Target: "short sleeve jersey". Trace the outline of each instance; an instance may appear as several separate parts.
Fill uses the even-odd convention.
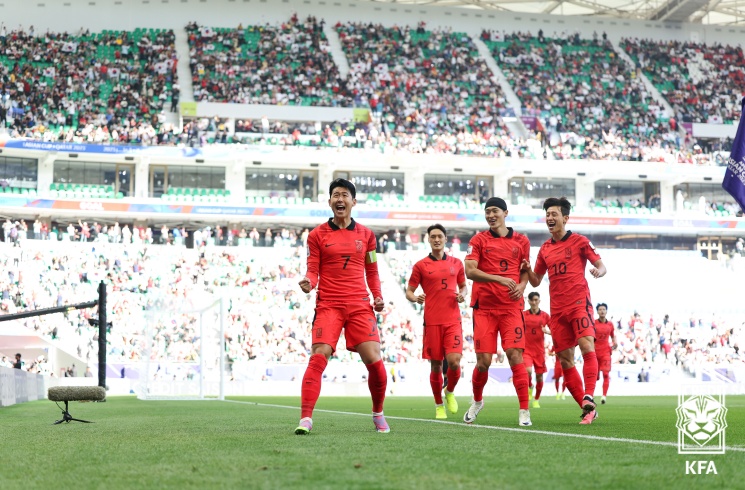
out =
[[[501,237],[490,229],[477,234],[470,240],[466,260],[473,260],[478,262],[478,269],[486,273],[509,278],[516,282],[520,282],[520,266],[523,259],[529,260],[530,252],[530,244],[528,238],[508,227],[508,234]],[[522,297],[517,300],[510,299],[508,287],[496,283],[473,282],[471,306],[478,309],[503,309],[524,308],[524,301]]]
[[[613,323],[608,321],[602,322],[595,320],[595,349],[598,357],[611,357],[612,348],[609,341],[614,338],[614,330]]]
[[[537,314],[533,314],[530,309],[529,309],[524,312],[525,332],[526,338],[525,351],[529,353],[541,353],[545,352],[545,335],[543,331],[543,327],[548,325],[550,318],[548,314],[540,309]]]
[[[587,237],[568,231],[562,239],[557,242],[552,238],[548,240],[541,246],[535,263],[534,270],[537,275],[542,275],[548,272],[552,315],[558,311],[564,311],[578,307],[584,307],[591,305],[590,292],[585,276],[586,265],[588,261],[594,263],[601,258],[596,252],[594,247]]]
[[[438,325],[461,323],[460,308],[457,301],[458,285],[465,283],[465,276],[463,264],[459,259],[445,254],[442,260],[437,260],[432,254],[419,261],[414,265],[408,285],[415,289],[421,285],[422,289],[426,296],[426,300],[424,304],[424,325]]]
[[[368,285],[374,297],[382,297],[376,261],[376,241],[373,231],[353,221],[347,228],[341,229],[330,220],[326,223],[318,226],[311,231],[308,237],[307,260],[307,276],[313,287],[318,286],[317,301],[330,301],[353,302],[362,301],[369,302]]]

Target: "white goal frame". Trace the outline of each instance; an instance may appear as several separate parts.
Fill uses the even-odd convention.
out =
[[[137,397],[142,400],[197,400],[212,399],[225,400],[225,374],[226,365],[225,332],[226,302],[223,297],[209,299],[205,306],[197,307],[186,302],[180,304],[159,302],[159,306],[144,312],[144,327],[141,342],[142,361],[139,371],[139,380],[136,391]],[[154,328],[159,321],[169,321],[173,318],[186,316],[193,316],[198,321],[199,343],[199,358],[197,362],[172,360],[154,355]],[[196,380],[190,378],[177,380],[155,379],[161,369],[165,371],[164,376],[176,376],[171,373],[194,372],[198,367],[198,375]],[[216,326],[213,321],[214,314],[219,318]],[[217,349],[216,357],[210,350]],[[215,369],[218,375],[215,380]]]

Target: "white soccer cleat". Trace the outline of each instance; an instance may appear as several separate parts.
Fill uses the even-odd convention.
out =
[[[471,424],[475,421],[478,414],[483,408],[484,404],[483,400],[479,402],[472,401],[472,402],[468,410],[464,416],[464,423]]]
[[[602,404],[606,404],[606,396],[602,396],[601,403]]]
[[[529,410],[525,409],[520,409],[519,412],[519,425],[522,426],[531,426],[532,424],[530,417],[530,413]]]

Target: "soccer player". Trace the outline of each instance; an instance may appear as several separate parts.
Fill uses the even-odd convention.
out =
[[[310,433],[313,427],[312,413],[320,393],[323,372],[327,365],[328,360],[335,351],[342,329],[345,333],[347,349],[359,354],[368,371],[368,385],[371,393],[373,422],[377,432],[388,433],[390,429],[383,414],[383,407],[387,383],[387,375],[381,356],[379,334],[374,310],[380,312],[384,307],[376,260],[376,240],[372,231],[356,222],[351,216],[352,209],[356,204],[356,189],[352,183],[344,179],[335,179],[329,186],[329,205],[334,216],[310,232],[308,239],[306,276],[298,282],[305,294],[317,287],[315,314],[312,326],[312,340],[310,361],[303,378],[301,396],[301,420],[294,434],[303,435]],[[371,308],[368,287],[375,306]]]
[[[599,303],[596,307],[598,317],[595,321],[595,344],[599,373],[603,373],[603,393],[601,403],[605,404],[610,381],[611,357],[612,349],[616,349],[617,345],[614,334],[614,326],[607,318],[607,304],[603,303]],[[612,340],[612,348],[608,340]]]
[[[506,226],[505,221],[508,215],[507,205],[503,199],[492,196],[485,204],[485,217],[490,229],[477,234],[470,240],[465,263],[466,276],[473,281],[472,297],[474,340],[477,357],[477,364],[472,374],[473,402],[463,418],[466,423],[473,423],[484,405],[483,391],[488,379],[488,369],[497,350],[497,338],[501,336],[501,342],[513,374],[512,378],[519,402],[518,424],[522,426],[531,426],[528,387],[529,381],[527,371],[523,362],[523,351],[525,347],[525,327],[523,315],[524,302],[523,295],[528,280],[527,273],[521,273],[521,263],[529,260],[530,243],[527,237]]]
[[[464,269],[461,260],[445,254],[444,250],[447,242],[446,228],[439,224],[434,224],[427,229],[428,240],[431,247],[431,253],[414,265],[406,292],[406,299],[424,306],[424,333],[422,357],[431,361],[430,383],[435,401],[435,419],[447,419],[447,414],[442,400],[443,384],[443,356],[446,360],[448,367],[445,395],[448,410],[454,414],[458,412],[458,404],[453,392],[460,377],[460,363],[462,355],[462,326],[460,310],[458,303],[464,302],[467,291]],[[415,292],[421,284],[422,293],[416,296]]]
[[[556,393],[556,399],[565,399],[565,393],[566,383],[564,379],[561,383],[561,391],[559,391],[560,381],[563,376],[563,371],[560,359],[554,350],[554,348],[552,345],[550,353],[555,356],[554,378]]]
[[[541,246],[533,271],[528,260],[524,260],[522,268],[528,273],[530,284],[535,287],[540,284],[545,274],[549,274],[549,289],[551,301],[551,316],[550,329],[556,351],[561,360],[567,389],[583,410],[580,424],[590,424],[597,416],[596,406],[593,395],[597,379],[598,364],[594,346],[595,329],[589,288],[585,276],[585,269],[588,261],[594,266],[589,271],[594,278],[601,278],[607,273],[606,268],[589,239],[565,229],[572,204],[563,197],[546,199],[543,205],[546,215],[546,224],[552,237]],[[574,364],[574,351],[578,344],[584,359],[583,382]]]
[[[529,397],[532,393],[532,373],[534,369],[536,379],[534,400],[532,404],[533,408],[540,408],[539,401],[544,383],[543,378],[543,374],[547,372],[545,357],[545,339],[544,334],[550,333],[548,326],[550,318],[548,314],[539,308],[540,300],[540,293],[533,291],[528,296],[530,308],[524,312],[525,326],[525,350],[523,354],[523,359],[527,370],[530,383],[529,388]]]

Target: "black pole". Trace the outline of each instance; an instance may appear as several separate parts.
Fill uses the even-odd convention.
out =
[[[0,315],[0,322],[20,319],[34,316],[38,316],[57,313],[64,313],[72,310],[90,308],[94,307],[98,304],[98,300],[90,302],[71,305],[26,311],[4,315]]]
[[[98,316],[99,336],[98,341],[99,345],[98,354],[98,385],[106,389],[106,331],[107,327],[106,310],[106,286],[103,280],[99,283],[98,291],[99,295],[98,304]]]

